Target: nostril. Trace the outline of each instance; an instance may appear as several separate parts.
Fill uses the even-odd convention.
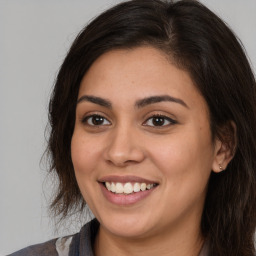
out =
[[[117,152],[110,150],[105,153],[105,158],[108,163],[117,166],[121,167],[125,166],[142,162],[145,158],[144,152],[138,149],[137,149],[133,148],[135,149],[124,151],[125,150],[121,151],[121,150]]]

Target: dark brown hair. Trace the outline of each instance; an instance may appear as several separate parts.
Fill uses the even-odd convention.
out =
[[[77,97],[81,80],[91,65],[99,56],[112,49],[125,48],[132,48],[143,45],[150,45],[162,51],[169,56],[177,67],[184,69],[188,72],[208,104],[210,114],[212,135],[221,138],[233,151],[236,137],[236,149],[232,160],[226,170],[220,174],[212,173],[209,182],[207,195],[201,223],[201,229],[204,236],[209,240],[210,248],[210,256],[252,256],[255,252],[253,238],[256,225],[256,109],[256,98],[255,79],[240,42],[222,20],[199,2],[191,0],[183,1],[134,0],[121,3],[103,13],[84,28],[75,40],[62,65],[58,74],[49,107],[49,120],[51,127],[49,142],[49,151],[51,158],[51,171],[57,173],[59,181],[58,189],[51,206],[55,213],[65,218],[68,214],[84,208],[85,204],[78,187],[74,173],[71,157],[71,140],[74,128]],[[236,125],[236,136],[230,125],[231,121]]]

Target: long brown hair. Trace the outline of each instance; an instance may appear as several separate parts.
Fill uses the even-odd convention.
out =
[[[208,104],[210,114],[212,135],[214,139],[216,135],[233,150],[235,145],[234,157],[225,171],[219,174],[212,173],[209,182],[207,195],[201,223],[202,232],[210,244],[210,256],[252,256],[255,252],[253,239],[256,225],[256,101],[255,79],[241,44],[234,34],[221,19],[197,1],[189,0],[175,2],[171,1],[149,0],[134,0],[121,3],[103,13],[84,28],[75,40],[62,65],[58,74],[49,107],[49,120],[51,127],[48,149],[51,157],[51,171],[57,173],[59,181],[59,186],[51,205],[56,214],[64,218],[70,213],[76,210],[82,210],[85,204],[78,187],[75,177],[70,152],[71,138],[74,130],[76,103],[81,79],[95,60],[104,53],[113,49],[122,48],[131,48],[142,45],[150,45],[164,52],[179,67],[188,72]],[[234,140],[234,132],[229,122],[236,124],[236,144]]]

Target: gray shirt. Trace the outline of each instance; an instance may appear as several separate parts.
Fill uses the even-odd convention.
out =
[[[85,225],[84,225],[80,232],[74,235],[55,239],[49,241],[44,243],[31,246],[11,254],[8,256],[94,256],[92,247],[98,230],[99,225],[98,220],[94,219]],[[207,256],[208,254],[207,244],[205,244],[200,253],[199,256]]]

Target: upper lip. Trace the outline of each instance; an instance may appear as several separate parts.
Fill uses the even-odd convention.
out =
[[[143,183],[150,184],[157,184],[159,183],[153,180],[146,179],[141,177],[129,175],[125,176],[109,175],[110,176],[105,176],[99,179],[98,181],[101,182],[118,182],[122,183],[133,182]]]

